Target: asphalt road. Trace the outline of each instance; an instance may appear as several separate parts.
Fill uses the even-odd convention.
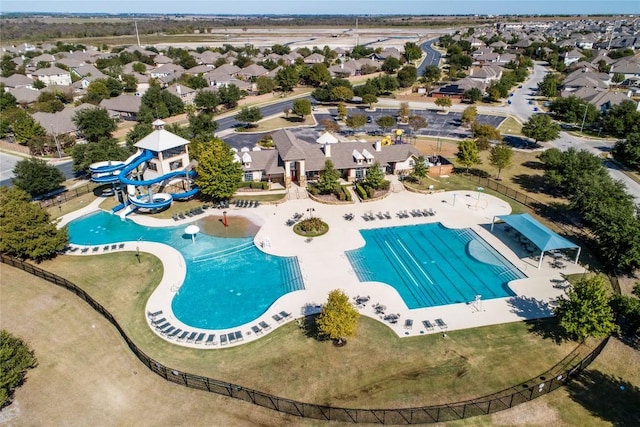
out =
[[[432,65],[438,65],[442,56],[439,52],[432,48],[433,43],[437,41],[439,38],[434,38],[423,43],[420,47],[425,53],[425,58],[422,63],[418,66],[417,71],[417,76],[422,76],[427,66]]]
[[[0,186],[10,186],[12,183],[10,179],[14,177],[13,170],[18,162],[25,158],[4,152],[0,152]],[[50,163],[63,173],[66,179],[70,179],[75,177],[72,168],[73,162],[69,159],[65,159],[60,161],[52,160]]]

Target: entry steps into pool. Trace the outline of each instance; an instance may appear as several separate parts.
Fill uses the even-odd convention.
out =
[[[254,245],[253,241],[249,241],[236,246],[231,247],[198,256],[192,258],[192,262],[197,263],[211,261],[222,258],[244,251],[251,249]]]
[[[305,289],[303,280],[300,268],[297,257],[286,257],[281,264],[281,274],[283,282],[283,289],[286,293]]]

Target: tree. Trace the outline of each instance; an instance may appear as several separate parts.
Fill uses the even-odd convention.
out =
[[[408,102],[401,102],[398,111],[398,119],[402,121],[407,120],[407,119],[411,113],[410,107]]]
[[[410,116],[408,119],[408,124],[412,129],[414,133],[417,133],[419,129],[422,129],[427,128],[428,124],[426,120],[423,116],[413,115],[415,116]]]
[[[341,102],[337,104],[337,113],[338,117],[340,120],[344,120],[347,115],[347,109],[345,103]]]
[[[351,101],[354,95],[353,90],[347,87],[343,86],[335,86],[330,92],[331,99],[340,102]]]
[[[612,153],[615,158],[631,168],[640,171],[640,133],[630,133],[626,139],[617,141],[612,150]]]
[[[92,104],[97,105],[103,100],[109,97],[109,90],[104,79],[99,79],[91,82],[87,88],[85,96],[83,97],[83,101]]]
[[[533,116],[523,125],[522,132],[525,136],[535,140],[536,143],[540,141],[545,142],[559,138],[560,132],[560,126],[552,120],[549,116],[539,114]]]
[[[463,96],[473,104],[476,102],[480,101],[482,98],[482,91],[478,88],[473,87],[464,92]]]
[[[12,126],[15,140],[19,143],[23,144],[27,144],[32,138],[46,135],[46,130],[29,115],[22,110],[19,111],[17,119],[13,122]]]
[[[489,158],[490,164],[498,169],[497,179],[499,180],[500,176],[501,170],[510,166],[512,161],[513,153],[512,147],[507,144],[502,143],[494,146],[491,149]]]
[[[298,84],[299,78],[299,74],[295,65],[291,65],[286,67],[281,68],[277,73],[275,79],[277,83],[281,88],[283,92],[289,92]]]
[[[326,118],[321,121],[322,125],[327,132],[334,133],[338,132],[340,130],[340,126],[333,119],[329,118]]]
[[[376,123],[383,131],[385,133],[391,128],[396,125],[396,121],[394,117],[390,116],[382,116],[376,119]]]
[[[16,99],[10,92],[6,92],[3,84],[0,84],[0,112],[4,111],[8,109],[16,107],[17,103]]]
[[[553,98],[557,96],[558,92],[558,88],[560,87],[561,83],[560,79],[558,75],[554,73],[550,73],[545,75],[542,81],[538,83],[538,91],[544,96],[549,98]]]
[[[582,341],[589,337],[602,338],[617,330],[612,309],[610,305],[611,298],[606,288],[604,279],[599,275],[581,279],[571,288],[567,292],[567,297],[562,296],[558,297],[558,304],[555,311],[559,324],[570,339]]]
[[[246,92],[242,91],[239,87],[233,84],[223,86],[218,89],[218,93],[220,97],[220,101],[228,108],[231,109],[237,107],[239,100],[246,96]]]
[[[446,97],[440,97],[435,100],[435,105],[441,107],[445,110],[451,107],[452,106],[452,102],[450,98]]]
[[[605,131],[613,135],[624,138],[628,134],[640,132],[640,111],[637,111],[635,102],[631,100],[626,100],[612,107],[605,113],[602,119],[602,124]]]
[[[188,139],[199,140],[208,140],[214,138],[217,127],[217,122],[213,120],[213,115],[201,111],[199,114],[189,114],[189,125],[188,129],[189,133]]]
[[[0,187],[0,252],[22,259],[30,259],[39,261],[53,257],[68,244],[67,228],[58,229],[51,221],[49,213],[37,204],[31,203],[31,198],[27,193],[16,187]]]
[[[25,376],[26,370],[36,367],[37,363],[34,353],[22,339],[14,336],[5,330],[0,330],[0,408],[4,408],[9,403],[15,389],[23,383]]]
[[[321,194],[327,194],[336,192],[339,189],[340,185],[338,181],[340,177],[340,172],[336,170],[331,160],[327,159],[325,162],[324,167],[320,174],[316,187]]]
[[[200,109],[208,113],[215,113],[217,107],[221,102],[220,97],[216,91],[210,90],[202,90],[197,93],[194,99],[194,103],[198,109]]]
[[[396,58],[392,56],[390,56],[386,58],[381,66],[381,70],[387,73],[391,74],[395,73],[397,69],[398,69],[402,66],[401,65],[400,61]]]
[[[256,80],[256,85],[258,92],[260,95],[269,93],[273,92],[276,86],[276,82],[272,78],[265,76],[259,76]]]
[[[28,193],[33,197],[48,193],[59,188],[61,184],[65,181],[64,175],[55,167],[40,159],[34,158],[30,158],[19,161],[16,165],[13,171],[15,177],[11,180],[14,185]]]
[[[346,118],[346,126],[354,130],[359,129],[365,126],[366,122],[366,116],[362,114],[354,114]]]
[[[73,165],[74,172],[87,172],[92,163],[104,161],[124,161],[131,153],[128,148],[119,145],[116,140],[110,138],[102,139],[97,142],[92,142],[85,144],[78,144],[74,146],[72,151]]]
[[[425,69],[423,75],[424,78],[429,82],[436,82],[440,80],[441,76],[441,72],[440,68],[436,65],[428,65]]]
[[[211,197],[215,200],[222,200],[231,198],[237,189],[242,179],[243,173],[242,165],[238,162],[234,160],[234,153],[228,145],[218,138],[215,138],[209,141],[203,142],[196,141],[191,144],[190,150],[192,155],[198,162],[196,169],[197,174],[196,183],[199,187],[202,193]]]
[[[404,56],[406,60],[410,63],[419,59],[422,57],[422,49],[414,42],[406,42],[404,46]]]
[[[478,122],[474,122],[471,127],[472,134],[475,139],[478,149],[482,151],[488,149],[491,141],[502,141],[502,137],[500,131],[494,127],[488,124],[481,124]]]
[[[474,106],[470,106],[465,109],[462,114],[461,119],[462,123],[468,125],[475,122],[475,120],[477,116],[477,108]]]
[[[348,296],[342,290],[334,290],[329,293],[327,301],[323,306],[321,312],[316,321],[319,332],[342,345],[345,338],[355,335],[360,314],[358,312],[351,303]]]
[[[318,87],[329,82],[331,79],[331,75],[327,67],[324,63],[316,63],[311,66],[308,70],[306,77],[307,82],[313,86]]]
[[[371,167],[367,169],[367,172],[364,181],[365,186],[375,189],[381,189],[383,186],[384,178],[384,174],[381,169],[380,163],[377,160]]]
[[[126,140],[127,146],[132,147],[135,143],[139,141],[146,136],[152,133],[154,129],[152,124],[148,122],[139,122],[128,132],[126,136]]]
[[[262,115],[259,107],[248,107],[244,106],[238,114],[235,115],[235,119],[242,123],[246,123],[247,127],[258,121],[262,119]]]
[[[110,117],[108,111],[103,108],[86,108],[75,113],[72,120],[84,137],[90,142],[96,142],[101,139],[106,138],[111,138],[111,134],[117,129],[116,121]]]
[[[369,107],[369,109],[371,109],[373,104],[378,102],[378,97],[372,94],[366,94],[362,96],[362,102],[368,105]]]
[[[300,117],[304,119],[305,116],[311,114],[311,102],[307,99],[297,99],[293,101],[292,112]]]
[[[417,180],[419,182],[427,176],[429,168],[427,164],[426,160],[424,156],[421,155],[417,158],[410,176]]]
[[[412,86],[417,80],[417,70],[415,66],[410,65],[406,65],[398,71],[397,76],[398,82],[400,86],[404,88]]]
[[[458,147],[458,151],[456,154],[457,159],[462,165],[466,167],[466,171],[468,174],[469,167],[475,164],[482,163],[478,155],[478,150],[475,141],[467,139],[459,142]]]

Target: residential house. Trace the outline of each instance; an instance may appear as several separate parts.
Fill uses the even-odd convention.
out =
[[[75,107],[67,107],[62,111],[54,113],[37,112],[32,114],[32,118],[42,126],[49,134],[54,135],[69,134],[77,137],[77,127],[72,120],[76,112],[89,108],[100,108],[90,104],[82,104]]]
[[[482,79],[474,79],[466,76],[465,78],[443,85],[433,90],[429,95],[434,98],[447,97],[457,99],[464,99],[464,92],[473,88],[477,88],[484,93],[486,89],[487,85]]]
[[[251,80],[261,76],[266,76],[270,71],[261,66],[256,64],[252,64],[240,70],[236,74],[236,76],[245,80]]]
[[[160,66],[149,71],[149,75],[153,78],[159,79],[162,82],[166,84],[171,81],[180,77],[184,72],[184,68],[176,64],[169,63]]]
[[[472,79],[479,80],[488,85],[490,82],[500,80],[503,71],[502,67],[495,65],[487,65],[480,67],[472,67],[469,71],[468,77]]]
[[[566,66],[568,66],[579,61],[583,56],[583,55],[579,50],[575,49],[572,50],[567,52],[566,52],[560,56]]]
[[[54,85],[67,86],[71,85],[72,81],[70,72],[59,68],[54,66],[48,68],[44,68],[37,70],[33,71],[29,77],[42,82],[46,85]]]
[[[5,87],[5,91],[11,94],[15,97],[17,102],[22,105],[27,105],[36,102],[40,94],[39,90],[22,86],[23,87],[13,87],[9,88]]]
[[[165,90],[178,97],[182,100],[185,105],[189,105],[193,104],[197,91],[186,86],[181,84],[173,84],[165,89]]]
[[[99,105],[108,111],[111,117],[129,121],[136,121],[142,102],[141,97],[125,94],[118,95],[119,96],[102,100]]]
[[[311,65],[320,63],[324,63],[325,59],[326,58],[322,55],[318,53],[313,53],[304,58],[303,62],[308,65]]]
[[[34,80],[31,78],[21,74],[14,74],[8,77],[0,77],[0,83],[4,84],[5,90],[9,88],[32,88]]]

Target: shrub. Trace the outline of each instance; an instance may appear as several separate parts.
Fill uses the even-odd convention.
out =
[[[316,196],[319,194],[319,190],[315,185],[311,185],[307,187],[307,191],[312,195]]]
[[[375,188],[371,187],[367,187],[366,190],[368,198],[373,198],[375,196],[375,192],[376,192]]]
[[[347,187],[341,187],[343,193],[344,193],[346,201],[352,201],[352,197],[351,193]]]
[[[5,330],[0,330],[0,409],[10,402],[10,399],[14,389],[23,383],[26,370],[35,367],[37,363],[33,351],[19,338],[14,336]]]
[[[356,183],[355,186],[356,191],[358,195],[362,200],[366,200],[368,198],[367,193],[363,187],[358,183]]]
[[[251,186],[252,182],[248,181],[243,181],[239,183],[239,187],[242,188],[251,188]]]

